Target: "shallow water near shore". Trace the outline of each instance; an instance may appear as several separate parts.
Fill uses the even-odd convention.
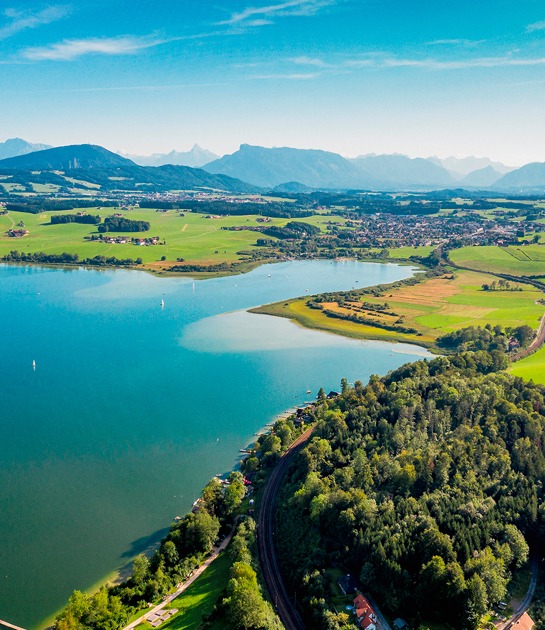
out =
[[[300,328],[288,320],[238,312],[249,307],[302,295],[391,282],[410,276],[411,267],[357,262],[301,261],[261,266],[248,274],[194,282],[190,279],[158,278],[140,272],[0,266],[0,321],[3,334],[0,359],[0,619],[33,629],[65,603],[73,589],[86,589],[103,576],[128,563],[133,556],[156,542],[174,517],[186,513],[209,478],[236,465],[240,449],[252,441],[253,434],[282,411],[315,396],[318,388],[337,389],[341,378],[366,380],[371,373],[382,373],[428,353],[413,346],[358,341]]]

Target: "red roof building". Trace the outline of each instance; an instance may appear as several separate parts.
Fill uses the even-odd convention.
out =
[[[377,617],[373,608],[367,599],[359,593],[353,602],[358,623],[363,630],[376,630]]]

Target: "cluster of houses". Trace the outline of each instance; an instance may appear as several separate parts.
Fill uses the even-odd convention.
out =
[[[21,238],[29,234],[29,230],[25,229],[9,229],[7,233],[9,237],[16,238]]]
[[[161,243],[159,236],[148,237],[144,238],[129,238],[125,236],[117,235],[119,236],[111,236],[100,234],[101,235],[92,234],[92,235],[84,237],[87,240],[96,241],[108,244],[125,244],[130,243],[139,246],[150,246],[157,245]]]
[[[355,240],[359,246],[370,247],[434,246],[454,240],[460,240],[463,244],[484,245],[505,245],[518,242],[520,226],[517,222],[487,219],[478,215],[468,216],[439,216],[433,215],[421,216],[382,214],[373,214],[350,219],[345,226],[330,224],[328,228],[330,234],[338,235],[342,233],[344,238],[348,237],[349,242],[353,245]],[[527,232],[532,230],[537,226],[525,221],[524,228]],[[352,228],[349,235],[345,227]]]

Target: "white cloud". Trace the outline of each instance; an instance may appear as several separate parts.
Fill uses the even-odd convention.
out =
[[[292,62],[298,65],[305,65],[318,67],[323,68],[329,67],[329,64],[318,58],[314,58],[306,56],[302,56],[291,59]]]
[[[545,20],[543,20],[528,25],[526,28],[527,33],[528,32],[533,32],[538,31],[545,30]]]
[[[297,65],[306,65],[329,69],[344,70],[353,70],[363,68],[420,68],[426,70],[455,70],[459,69],[537,66],[545,65],[545,57],[537,57],[527,58],[508,55],[493,57],[479,57],[464,59],[452,59],[448,60],[432,58],[418,59],[392,56],[385,53],[368,53],[359,57],[339,59],[334,62],[327,62],[321,59],[302,56],[288,60]]]
[[[460,39],[440,39],[427,42],[427,45],[434,46],[460,46],[468,48],[476,47],[486,42],[484,39],[480,40]]]
[[[28,48],[22,51],[21,56],[25,59],[34,61],[53,60],[67,61],[76,59],[86,55],[104,55],[117,56],[134,54],[141,50],[176,41],[206,37],[214,34],[205,34],[192,36],[172,38],[160,38],[156,36],[148,36],[140,37],[127,35],[109,38],[68,39],[48,46]]]
[[[286,2],[259,7],[249,7],[237,13],[235,13],[228,19],[219,24],[227,25],[243,24],[247,26],[259,26],[272,23],[270,19],[275,17],[296,16],[309,16],[314,15],[322,8],[336,4],[336,0],[290,0]]]
[[[65,5],[55,5],[33,13],[21,11],[14,8],[6,8],[3,13],[4,17],[8,18],[9,22],[0,28],[0,41],[13,36],[25,30],[32,29],[57,21],[67,16],[70,12],[70,8]]]
[[[254,75],[249,77],[250,79],[267,80],[290,80],[294,81],[301,80],[310,80],[316,78],[321,75],[314,73],[288,73],[284,74],[280,73],[278,74],[258,75]]]

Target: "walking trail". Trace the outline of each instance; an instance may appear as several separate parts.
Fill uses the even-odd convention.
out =
[[[146,621],[147,617],[155,613],[159,612],[163,609],[181,594],[198,578],[228,545],[236,530],[236,523],[231,532],[222,542],[219,546],[214,547],[210,555],[201,566],[196,569],[188,580],[183,583],[172,593],[166,596],[164,600],[159,604],[146,612],[137,619],[125,627],[123,630],[132,630],[142,623]]]

